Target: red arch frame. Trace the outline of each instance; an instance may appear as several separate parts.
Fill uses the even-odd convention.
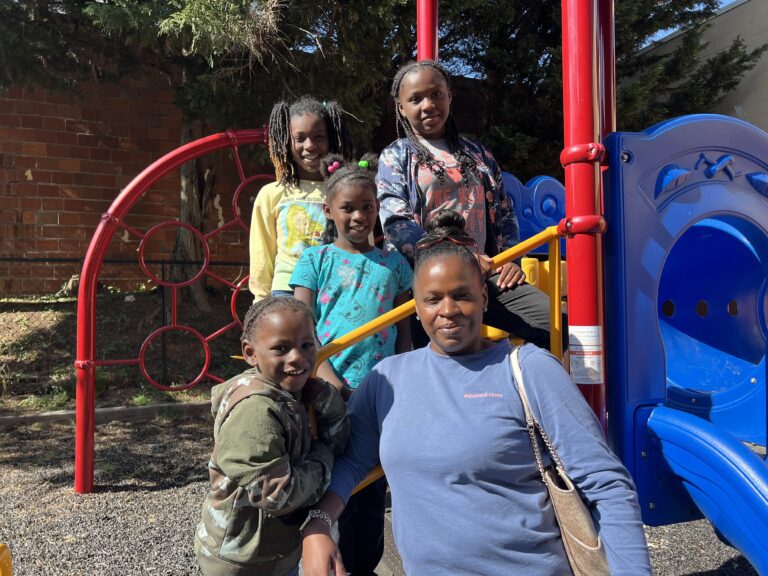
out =
[[[208,239],[234,226],[249,229],[240,216],[237,202],[240,193],[250,183],[257,180],[273,180],[269,175],[255,175],[246,177],[238,150],[238,145],[267,144],[267,128],[258,129],[230,131],[205,137],[175,149],[150,165],[126,186],[103,215],[88,247],[81,273],[78,300],[77,348],[75,366],[77,379],[76,392],[75,493],[90,493],[93,489],[94,467],[95,395],[96,366],[117,365],[137,365],[153,386],[163,389],[168,389],[148,376],[143,358],[150,340],[162,331],[177,330],[189,333],[201,342],[205,353],[205,362],[202,370],[192,382],[173,390],[192,387],[205,377],[221,382],[220,378],[208,372],[210,357],[208,342],[229,330],[239,327],[241,323],[235,312],[235,301],[246,280],[234,284],[208,270]],[[205,247],[204,267],[191,279],[178,283],[162,283],[171,288],[171,323],[155,331],[146,338],[137,357],[133,358],[100,361],[96,359],[96,298],[98,278],[107,249],[115,233],[121,229],[140,239],[139,258],[142,269],[148,273],[143,257],[144,242],[153,232],[163,227],[178,226],[190,229],[188,224],[172,221],[163,222],[143,233],[125,224],[123,220],[133,205],[163,176],[186,162],[220,149],[230,147],[241,182],[233,195],[232,204],[233,218],[218,228],[206,234],[193,230]],[[180,287],[188,285],[207,275],[233,288],[231,307],[233,321],[212,334],[204,336],[193,328],[177,324],[177,294]]]

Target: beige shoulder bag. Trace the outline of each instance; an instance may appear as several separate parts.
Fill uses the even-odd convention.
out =
[[[568,476],[558,455],[541,424],[533,416],[524,385],[519,359],[519,347],[516,347],[510,355],[510,362],[524,410],[527,428],[538,468],[549,495],[561,533],[561,538],[574,576],[611,576],[602,542],[596,531],[592,518],[572,481]],[[537,433],[541,437],[554,465],[544,468]]]

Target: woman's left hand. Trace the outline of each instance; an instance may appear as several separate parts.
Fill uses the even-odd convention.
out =
[[[328,576],[329,572],[335,576],[348,576],[344,566],[339,549],[330,536],[322,531],[313,532],[309,529],[303,538],[302,560],[303,566],[303,573],[307,576]]]
[[[510,289],[523,284],[527,277],[519,265],[513,262],[508,262],[498,269],[499,275],[497,282],[498,287],[503,290]]]

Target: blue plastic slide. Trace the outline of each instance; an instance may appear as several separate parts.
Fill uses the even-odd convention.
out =
[[[715,528],[729,543],[741,551],[760,574],[768,574],[768,467],[763,460],[731,435],[702,418],[668,407],[653,408],[647,423],[656,456],[661,458],[668,469]]]

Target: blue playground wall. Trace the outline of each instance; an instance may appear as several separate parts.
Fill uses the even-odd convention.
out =
[[[563,185],[554,178],[547,176],[535,177],[523,185],[517,177],[504,171],[502,174],[505,192],[512,202],[514,207],[520,229],[520,239],[527,239],[542,231],[549,226],[556,225],[565,217],[565,190]],[[544,244],[530,252],[531,255],[548,253],[548,245]],[[561,239],[561,253],[565,258],[565,239]]]
[[[609,167],[605,174],[605,212],[608,228],[605,239],[606,335],[609,429],[610,442],[636,480],[644,521],[652,525],[668,524],[706,515],[722,535],[740,549],[761,573],[768,571],[768,468],[743,442],[766,445],[766,279],[768,275],[768,134],[738,119],[714,115],[696,115],[663,122],[641,133],[614,133],[606,139]]]

